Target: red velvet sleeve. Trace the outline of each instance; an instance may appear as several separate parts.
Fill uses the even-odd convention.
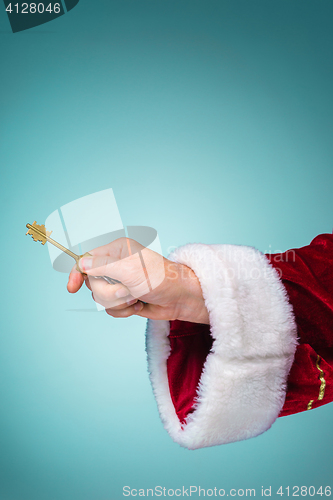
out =
[[[286,289],[293,308],[298,330],[298,340],[299,344],[296,351],[295,359],[288,377],[287,393],[285,403],[279,416],[283,416],[318,407],[333,401],[333,234],[324,234],[318,236],[307,246],[297,249],[290,250],[281,254],[267,255],[268,259],[278,272]]]
[[[294,311],[298,332],[298,345],[294,361],[288,379],[286,400],[279,417],[315,408],[333,401],[333,234],[318,235],[308,246],[266,256],[279,275],[287,292]],[[178,321],[171,321],[169,338],[171,351],[167,363],[168,378],[171,398],[180,421],[184,422],[188,414],[193,411],[196,392],[203,366],[212,344],[208,325],[203,325]]]

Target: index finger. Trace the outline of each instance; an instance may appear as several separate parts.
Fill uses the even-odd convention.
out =
[[[119,238],[119,239],[112,241],[112,242],[102,246],[94,248],[93,250],[89,250],[89,253],[94,256],[108,256],[115,260],[115,261],[120,260],[124,245],[123,238]]]
[[[122,259],[132,255],[140,250],[144,249],[144,246],[139,243],[138,242],[127,237],[121,237],[108,244],[92,249],[89,253],[94,256],[107,256],[111,258],[114,262]]]

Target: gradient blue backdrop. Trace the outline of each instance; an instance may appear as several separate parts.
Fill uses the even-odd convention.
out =
[[[171,441],[160,422],[146,372],[143,319],[114,320],[104,313],[74,312],[69,309],[93,308],[87,289],[73,297],[66,293],[66,276],[53,271],[45,248],[24,236],[26,223],[35,220],[43,222],[52,211],[81,196],[110,187],[114,190],[124,224],[152,226],[158,230],[165,256],[172,247],[191,242],[251,244],[263,251],[276,251],[304,245],[319,233],[333,230],[333,130],[332,126],[333,98],[333,6],[331,0],[99,0],[82,0],[74,10],[49,24],[13,35],[4,8],[0,12],[0,145],[2,234],[1,367],[0,500],[117,500],[122,498],[122,487],[145,488],[161,485],[170,488],[195,485],[207,488],[256,488],[258,497],[262,486],[333,485],[332,458],[333,431],[332,427],[333,405],[278,420],[270,431],[250,441],[195,451],[184,450]]]

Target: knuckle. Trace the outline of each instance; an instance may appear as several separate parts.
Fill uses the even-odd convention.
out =
[[[131,288],[131,291],[132,295],[139,298],[142,297],[150,292],[149,285],[147,281],[142,281],[144,282],[139,283]]]
[[[113,317],[116,317],[114,309],[106,308],[105,311],[107,314]]]
[[[99,261],[97,266],[100,272],[104,274],[107,274],[108,260],[108,258],[106,257],[101,257]]]
[[[108,307],[109,305],[98,296],[97,296],[93,293],[92,292],[92,297],[94,301],[104,307]]]
[[[128,311],[129,308],[122,309],[108,308],[110,309],[106,309],[106,313],[115,318],[124,318],[128,317],[132,315],[132,313],[129,309]]]
[[[111,292],[108,288],[108,285],[105,284],[105,286],[101,286],[98,294],[101,300],[105,301],[106,302],[110,302],[112,299],[113,298]],[[104,285],[104,284],[105,283],[101,284]]]

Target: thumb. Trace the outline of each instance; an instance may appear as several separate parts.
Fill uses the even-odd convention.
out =
[[[139,253],[136,253],[123,259],[117,260],[109,256],[104,256],[94,255],[91,257],[82,257],[79,262],[80,269],[89,276],[107,276],[115,279],[119,281],[129,289],[131,294],[137,298],[143,296],[150,292],[149,283],[145,273],[146,271],[141,261]]]
[[[80,259],[79,263],[79,267],[83,273],[93,276],[109,276],[111,269],[117,267],[112,265],[115,264],[114,259],[109,256],[94,256],[90,257],[84,257]],[[111,276],[115,278],[117,276]]]

